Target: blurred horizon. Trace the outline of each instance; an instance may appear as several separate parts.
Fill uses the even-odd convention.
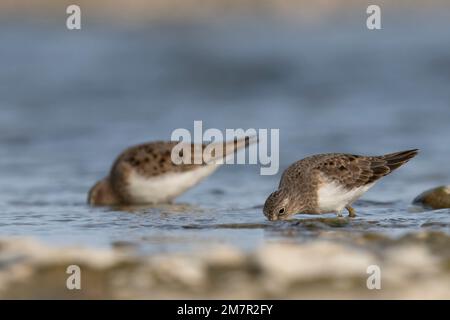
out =
[[[349,13],[353,14],[356,10],[361,15],[361,19],[367,18],[366,9],[370,4],[380,5],[383,14],[387,10],[407,15],[407,14],[431,11],[436,12],[443,8],[450,8],[450,2],[443,0],[421,1],[417,0],[381,1],[362,0],[334,0],[320,1],[298,0],[216,0],[212,1],[198,0],[186,0],[182,1],[174,0],[136,0],[132,1],[106,0],[93,1],[83,0],[74,1],[70,0],[43,0],[37,1],[22,0],[16,1],[12,0],[0,1],[0,18],[5,19],[10,19],[18,17],[26,17],[30,19],[43,19],[47,21],[62,20],[67,16],[65,12],[67,6],[74,4],[80,6],[85,19],[114,19],[115,22],[140,23],[148,21],[179,21],[220,20],[227,17],[242,16],[263,16],[313,23],[322,21],[336,14],[341,15]]]

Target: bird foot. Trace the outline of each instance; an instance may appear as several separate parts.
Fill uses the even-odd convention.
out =
[[[356,211],[350,206],[346,206],[346,210],[347,208],[349,215],[347,216],[354,218],[352,217],[356,217]]]

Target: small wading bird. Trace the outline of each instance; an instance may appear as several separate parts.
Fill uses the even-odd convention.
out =
[[[183,148],[177,148],[177,154],[178,160],[189,157],[189,161],[177,164],[172,160],[172,150],[182,145],[178,142],[168,142],[158,141],[132,147],[124,151],[115,161],[108,176],[96,183],[88,193],[88,203],[93,206],[136,205],[164,203],[169,202],[211,174],[229,157],[239,150],[257,141],[256,137],[246,137],[232,141],[207,144],[185,144],[191,155],[183,154]],[[197,152],[200,162],[195,164],[194,156]],[[206,148],[212,152],[204,152]]]
[[[380,156],[365,156],[335,153],[331,154],[322,154],[311,156],[296,162],[286,169],[281,178],[278,190],[272,193],[265,202],[263,210],[265,216],[270,220],[281,220],[297,213],[314,214],[330,213],[335,212],[339,217],[344,208],[348,210],[350,217],[356,217],[355,211],[350,205],[373,186],[378,179],[387,175],[417,155],[418,150],[414,149]]]

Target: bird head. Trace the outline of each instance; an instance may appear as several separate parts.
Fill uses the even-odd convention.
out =
[[[265,216],[271,221],[276,220],[283,220],[296,213],[299,212],[292,204],[288,195],[289,194],[282,189],[280,189],[270,194],[270,195],[265,202],[263,210]]]
[[[88,204],[94,206],[103,206],[114,205],[118,204],[118,198],[115,193],[108,178],[104,178],[96,183],[89,192],[88,197]]]

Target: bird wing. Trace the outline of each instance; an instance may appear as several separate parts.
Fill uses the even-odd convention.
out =
[[[112,168],[111,174],[117,173],[118,170],[123,171],[124,166],[125,167],[136,170],[136,172],[146,177],[150,177],[162,175],[168,172],[183,172],[192,170],[206,163],[194,164],[193,160],[190,164],[177,164],[173,162],[171,158],[172,150],[179,142],[170,142],[158,141],[130,147],[122,153],[115,162]],[[193,158],[194,152],[194,145],[191,145],[191,155]],[[182,151],[179,157],[183,157]]]
[[[222,164],[224,159],[241,149],[245,148],[250,144],[257,142],[256,137],[247,137],[239,139],[234,139],[234,141],[222,142],[207,144],[192,144],[180,143],[175,141],[171,142],[158,141],[139,145],[129,148],[122,153],[115,162],[112,168],[112,175],[118,170],[123,171],[124,166],[134,170],[143,176],[148,177],[162,175],[169,172],[173,173],[190,171],[210,164]],[[185,150],[190,150],[189,154],[184,154]],[[176,159],[172,159],[172,151],[174,155]],[[186,162],[186,158],[191,160]]]
[[[344,154],[336,154],[325,157],[316,163],[314,169],[324,174],[327,178],[340,184],[349,189],[355,188],[370,184],[385,176],[408,161],[417,154],[418,150],[414,149],[380,156],[363,156]]]

